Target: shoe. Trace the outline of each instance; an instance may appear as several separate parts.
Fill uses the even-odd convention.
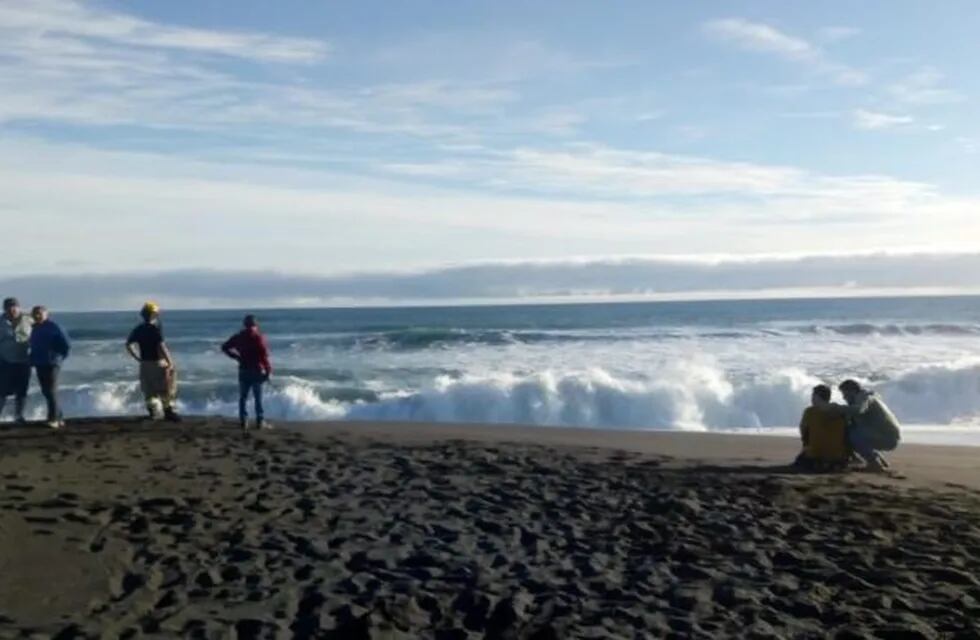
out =
[[[46,423],[49,428],[54,430],[58,430],[63,426],[63,422],[59,420],[50,420]]]
[[[257,430],[271,430],[274,428],[272,424],[264,420],[260,420],[257,424]]]
[[[887,464],[882,464],[883,461],[880,456],[867,462],[865,469],[866,471],[874,473],[883,473],[887,468]]]
[[[247,420],[240,420],[239,424],[241,429],[243,432],[247,432],[249,427],[248,422]]]
[[[176,423],[180,423],[182,420],[180,416],[172,409],[166,409],[164,415],[165,419],[170,422]]]

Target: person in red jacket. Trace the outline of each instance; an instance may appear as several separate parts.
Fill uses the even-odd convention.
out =
[[[250,393],[254,396],[254,400],[257,428],[271,428],[269,424],[265,422],[262,395],[263,384],[268,381],[272,371],[268,347],[264,336],[260,333],[257,321],[252,314],[245,316],[243,323],[244,328],[224,343],[221,348],[226,355],[239,363],[239,384],[240,388],[239,405],[240,424],[243,430],[248,430],[247,400]]]

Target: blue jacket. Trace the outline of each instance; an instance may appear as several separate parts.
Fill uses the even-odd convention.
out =
[[[32,366],[60,366],[64,359],[68,357],[70,350],[70,344],[67,336],[55,322],[49,320],[43,323],[35,325],[31,334],[30,343],[30,362]]]

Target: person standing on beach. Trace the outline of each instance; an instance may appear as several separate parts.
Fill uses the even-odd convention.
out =
[[[880,452],[895,450],[901,440],[900,425],[896,417],[877,393],[863,388],[856,380],[846,380],[838,386],[848,405],[842,409],[849,422],[847,434],[850,445],[865,461],[869,470],[880,471],[889,466]]]
[[[160,324],[160,308],[155,302],[147,302],[140,311],[143,322],[134,328],[127,339],[126,350],[139,364],[140,385],[151,419],[160,419],[158,407],[163,406],[163,417],[172,422],[180,422],[180,418],[176,411],[177,384],[175,367],[171,352],[165,343]]]
[[[221,346],[222,351],[229,357],[239,363],[239,415],[241,428],[247,431],[248,425],[247,400],[250,394],[254,396],[256,423],[257,429],[270,428],[269,424],[264,421],[263,386],[268,380],[272,372],[268,346],[265,338],[260,332],[255,316],[250,314],[245,316],[242,330],[234,335]]]
[[[25,422],[24,412],[31,371],[29,353],[32,324],[30,319],[22,313],[19,302],[16,298],[8,298],[3,301],[3,313],[0,317],[0,414],[1,416],[8,396],[14,396],[15,408],[15,421],[21,424]]]
[[[34,367],[40,388],[47,405],[47,423],[50,428],[57,429],[63,427],[64,423],[58,400],[58,385],[60,370],[70,351],[70,343],[67,336],[60,326],[50,319],[48,310],[43,306],[35,306],[32,311],[33,327],[30,339],[30,364]]]

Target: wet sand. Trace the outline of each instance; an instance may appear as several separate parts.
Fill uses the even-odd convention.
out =
[[[36,427],[0,433],[0,637],[401,638],[616,638],[703,637],[980,638],[980,449],[908,446],[890,458],[897,472],[885,477],[865,474],[800,475],[782,466],[796,454],[797,444],[788,438],[504,427],[378,424],[302,425],[246,437],[225,421],[196,419],[177,427],[135,421],[87,422],[55,434]]]

